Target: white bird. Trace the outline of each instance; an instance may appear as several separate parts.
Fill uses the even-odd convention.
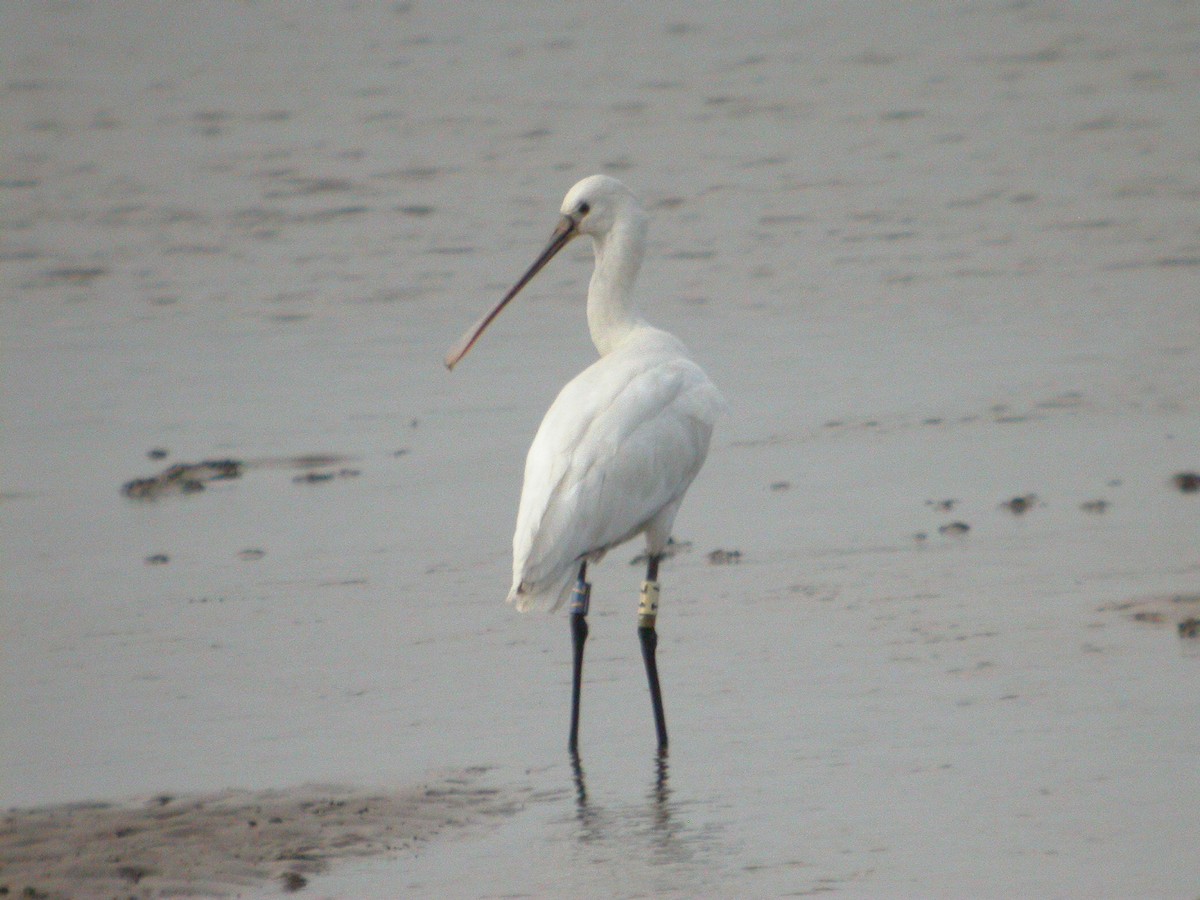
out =
[[[506,304],[575,236],[590,235],[596,260],[587,295],[587,317],[591,337],[601,357],[562,388],[543,419],[528,453],[513,545],[513,583],[507,599],[523,610],[539,603],[557,609],[575,586],[571,615],[575,662],[570,750],[576,752],[583,643],[587,635],[586,617],[590,587],[585,578],[587,563],[599,561],[612,548],[644,533],[649,561],[639,614],[639,633],[653,701],[660,751],[665,752],[667,741],[655,660],[658,566],[685,493],[705,461],[714,423],[726,402],[676,337],[645,322],[638,314],[632,291],[643,257],[648,218],[640,203],[624,184],[606,175],[593,175],[574,184],[561,205],[561,219],[544,251],[500,303],[477,323],[445,358],[452,369]]]

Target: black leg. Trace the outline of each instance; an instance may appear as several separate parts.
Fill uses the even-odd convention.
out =
[[[657,634],[656,629],[656,621],[658,606],[658,594],[657,573],[660,556],[651,556],[648,563],[646,581],[643,586],[639,614],[638,632],[651,695],[657,735],[659,752],[665,756],[668,745],[668,739],[656,661]]]
[[[588,625],[586,619],[590,590],[590,586],[586,581],[586,561],[580,565],[578,580],[571,597],[570,621],[573,644],[573,670],[572,703],[569,741],[568,748],[572,755],[577,755],[580,701],[584,645],[588,635]]]
[[[660,686],[656,663],[657,636],[655,626],[639,626],[638,630],[649,686],[653,708],[659,751],[665,755],[668,745],[668,740]]]

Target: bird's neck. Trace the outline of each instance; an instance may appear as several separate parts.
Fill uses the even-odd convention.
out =
[[[647,223],[645,217],[639,216],[630,221],[619,224],[605,235],[593,238],[595,258],[595,268],[589,285],[587,311],[589,329],[594,344],[602,356],[613,351],[629,333],[642,323],[633,301],[633,288],[642,260]]]

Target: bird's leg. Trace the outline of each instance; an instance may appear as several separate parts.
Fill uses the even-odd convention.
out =
[[[573,643],[573,670],[572,705],[569,742],[568,746],[571,754],[577,758],[579,715],[584,644],[588,635],[588,625],[586,619],[589,603],[591,586],[586,580],[586,560],[580,566],[577,582],[572,591],[570,603],[570,620]]]
[[[656,651],[657,643],[656,620],[658,610],[660,589],[657,580],[657,573],[661,555],[651,555],[648,562],[647,575],[641,590],[638,618],[638,632],[651,695],[660,754],[666,754],[668,740],[656,662]]]

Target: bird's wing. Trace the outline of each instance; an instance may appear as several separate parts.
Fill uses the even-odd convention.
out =
[[[680,499],[705,460],[714,420],[723,402],[703,372],[691,361],[677,356],[658,361],[603,359],[568,384],[551,406],[530,449],[514,541],[514,586],[510,598],[529,606],[542,594],[553,603],[560,602],[580,557],[605,550],[638,534],[661,510]]]

